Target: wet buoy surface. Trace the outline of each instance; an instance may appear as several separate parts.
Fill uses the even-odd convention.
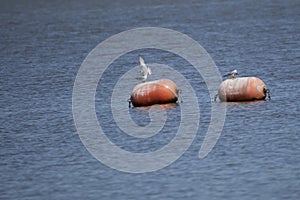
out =
[[[160,80],[152,81],[143,83],[136,85],[132,91],[130,100],[131,100],[132,105],[136,107],[143,106],[150,106],[156,104],[160,104],[173,103],[177,101],[178,99],[179,93],[179,89],[176,84],[172,81],[168,79],[162,79]]]
[[[260,79],[256,77],[242,77],[240,78],[234,78],[228,79],[223,81],[220,86],[218,92],[219,97],[221,101],[247,101],[258,100],[262,100],[266,98],[267,90],[267,88],[264,82]]]

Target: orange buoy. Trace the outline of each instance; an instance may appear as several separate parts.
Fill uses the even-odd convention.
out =
[[[136,85],[132,91],[130,100],[131,100],[132,105],[136,107],[143,106],[150,106],[156,104],[160,104],[173,103],[177,101],[179,96],[179,89],[176,84],[172,81],[168,79],[162,79],[160,80],[159,80],[148,82],[143,83]]]
[[[219,88],[218,93],[219,97],[221,101],[244,101],[261,100],[265,99],[268,91],[266,86],[264,82],[260,79],[256,77],[243,77],[239,78],[234,78],[228,79],[222,82]]]

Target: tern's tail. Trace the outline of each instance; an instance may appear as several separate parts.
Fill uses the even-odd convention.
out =
[[[149,66],[148,69],[147,69],[150,76],[152,73],[151,68]]]

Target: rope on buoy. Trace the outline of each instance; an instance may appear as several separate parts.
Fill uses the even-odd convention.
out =
[[[214,102],[216,102],[216,101],[219,96],[219,94],[216,94],[214,97]]]
[[[266,89],[267,100],[271,101],[269,100],[271,100],[271,96],[270,91],[269,89]]]
[[[180,103],[183,103],[182,90],[179,89],[178,91],[178,95],[180,100]]]
[[[131,105],[132,103],[130,98],[126,101],[129,103],[129,106],[127,107],[131,108]]]

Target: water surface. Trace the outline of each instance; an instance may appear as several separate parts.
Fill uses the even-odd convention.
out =
[[[1,178],[0,199],[179,199],[299,199],[300,195],[299,188],[300,184],[299,89],[300,4],[296,1],[173,1],[153,1],[149,2],[131,1],[24,1],[13,0],[0,2],[0,51],[1,55],[0,70],[0,111],[0,158]],[[203,81],[186,61],[173,54],[149,49],[130,53],[120,58],[109,68],[97,90],[96,105],[98,119],[108,132],[113,133],[109,137],[124,149],[141,152],[152,151],[168,143],[176,133],[180,111],[180,106],[167,110],[168,120],[164,132],[149,140],[134,140],[115,128],[110,108],[111,87],[115,84],[119,76],[138,64],[136,53],[143,53],[148,63],[163,63],[176,69],[186,76],[196,91],[201,113],[200,126],[194,141],[188,150],[173,164],[161,170],[152,173],[136,174],[123,173],[112,169],[97,161],[86,149],[77,134],[72,115],[72,90],[76,75],[83,60],[96,45],[110,36],[129,29],[149,26],[170,28],[188,35],[200,43],[212,57],[222,74],[236,68],[242,76],[256,76],[264,80],[271,92],[272,101],[248,103],[216,103],[227,108],[226,122],[220,138],[213,150],[205,159],[198,159],[198,153],[210,120],[210,108],[211,100]],[[135,109],[130,111],[137,123],[143,124],[150,117],[143,111]],[[119,75],[112,70],[121,66],[125,66]]]

